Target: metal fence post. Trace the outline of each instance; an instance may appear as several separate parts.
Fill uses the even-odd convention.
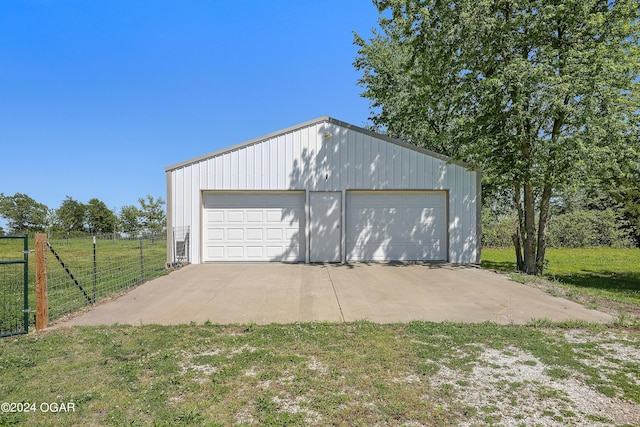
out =
[[[96,247],[96,236],[93,236],[93,304],[97,303],[96,302],[97,277],[97,268]]]
[[[25,333],[28,332],[29,318],[28,293],[28,257],[29,253],[28,246],[28,237],[26,234],[24,237],[24,271],[23,275],[24,285],[24,300],[23,315],[24,329]]]

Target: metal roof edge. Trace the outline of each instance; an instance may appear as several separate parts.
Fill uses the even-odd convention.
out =
[[[225,153],[233,151],[261,142],[265,140],[301,129],[318,123],[330,121],[332,119],[328,116],[321,116],[321,117],[274,132],[240,143],[236,145],[212,152],[166,167],[164,172],[168,172],[177,169],[215,157]]]
[[[449,163],[463,167],[469,170],[475,170],[477,173],[482,171],[478,168],[473,168],[468,164],[464,162],[455,160],[450,157],[432,151],[383,134],[378,133],[325,115],[293,126],[252,139],[233,146],[212,152],[181,162],[171,165],[165,168],[165,172],[169,172],[196,163],[230,152],[282,135],[319,123],[326,122],[362,133],[385,141],[444,161]]]
[[[460,166],[470,170],[473,170],[477,172],[481,172],[481,168],[474,168],[465,162],[456,160],[450,157],[401,140],[354,125],[341,121],[331,117],[327,117],[329,122],[371,136],[399,146],[405,148],[442,160],[448,163]]]

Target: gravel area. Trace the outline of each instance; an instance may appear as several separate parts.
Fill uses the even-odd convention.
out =
[[[559,372],[557,367],[547,366],[539,359],[516,348],[508,348],[500,350],[485,348],[471,371],[459,370],[441,366],[437,374],[431,377],[431,386],[449,391],[456,399],[444,399],[443,404],[449,405],[451,410],[461,412],[462,426],[484,425],[525,426],[537,425],[546,426],[601,426],[640,425],[640,405],[618,397],[621,393],[613,382],[606,384],[615,396],[604,395],[588,384],[583,373],[563,367]],[[591,351],[585,351],[584,356],[590,366],[604,373],[615,370],[618,363],[631,363],[637,366],[640,362],[640,352],[633,341],[625,344],[624,340],[604,332],[595,334],[577,330],[565,331],[565,337],[571,344],[586,345]],[[640,373],[631,380],[639,385]],[[608,377],[601,375],[603,381]]]

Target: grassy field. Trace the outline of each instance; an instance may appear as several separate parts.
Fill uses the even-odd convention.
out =
[[[11,334],[24,330],[24,317],[23,313],[24,305],[24,264],[12,263],[8,262],[24,261],[24,239],[0,239],[0,279],[0,335]]]
[[[640,307],[640,249],[591,248],[575,249],[552,249],[548,249],[547,256],[548,264],[544,273],[544,278],[548,279],[564,288],[568,296],[584,296],[616,301]],[[482,267],[503,271],[515,271],[515,257],[513,249],[500,249],[484,248],[482,254]],[[524,281],[533,279],[524,275],[511,275],[514,279]]]
[[[554,324],[541,320],[525,326],[416,322],[380,326],[366,321],[339,324],[303,323],[288,325],[214,325],[74,327],[0,339],[0,403],[10,403],[0,411],[0,425],[68,426],[83,425],[131,426],[324,425],[370,426],[541,425],[640,426],[640,323],[617,318],[610,326],[573,323]],[[550,251],[547,280],[571,292],[611,299],[639,308],[638,293],[639,250],[585,249]],[[483,266],[506,271],[514,270],[511,250],[484,249]],[[516,275],[520,281],[531,279]]]
[[[93,244],[91,238],[79,238],[75,239],[51,239],[51,245],[79,283],[74,282],[50,250],[47,254],[47,270],[50,307],[50,319],[54,320],[85,307],[93,297],[98,301],[131,288],[166,273],[165,267],[166,257],[166,240],[134,239],[98,239],[96,245],[95,270],[96,274],[94,278]]]
[[[67,239],[51,239],[50,243],[75,280],[75,282],[50,250],[46,251],[49,304],[49,317],[52,321],[87,306],[94,298],[99,301],[165,273],[166,249],[166,240],[136,239],[97,239],[94,265],[93,239],[89,236]],[[22,317],[22,274],[18,269],[22,266],[12,265],[0,265],[0,331],[10,330]],[[0,260],[23,259],[23,241],[14,239],[0,239]],[[29,256],[29,308],[35,311],[35,257],[32,251]],[[34,250],[34,240],[29,239],[29,250]],[[30,320],[32,324],[35,316],[31,315]]]
[[[589,325],[551,325],[543,322],[523,327],[475,324],[413,322],[401,325],[377,325],[367,322],[340,324],[311,323],[262,326],[221,326],[213,325],[78,327],[0,340],[0,395],[3,402],[27,402],[31,412],[0,412],[0,425],[66,426],[79,425],[144,426],[313,425],[388,426],[511,425],[638,425],[640,421],[640,334],[639,330]],[[65,412],[44,412],[54,403]]]

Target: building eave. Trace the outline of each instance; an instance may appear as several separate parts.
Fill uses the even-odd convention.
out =
[[[470,170],[475,170],[480,172],[480,169],[473,168],[468,164],[464,162],[454,160],[449,157],[386,135],[382,134],[354,125],[336,119],[329,116],[322,116],[315,119],[249,140],[236,145],[212,152],[187,160],[171,165],[165,168],[166,173],[197,163],[237,150],[302,129],[311,126],[322,123],[329,123],[367,135],[401,147],[421,153]]]

